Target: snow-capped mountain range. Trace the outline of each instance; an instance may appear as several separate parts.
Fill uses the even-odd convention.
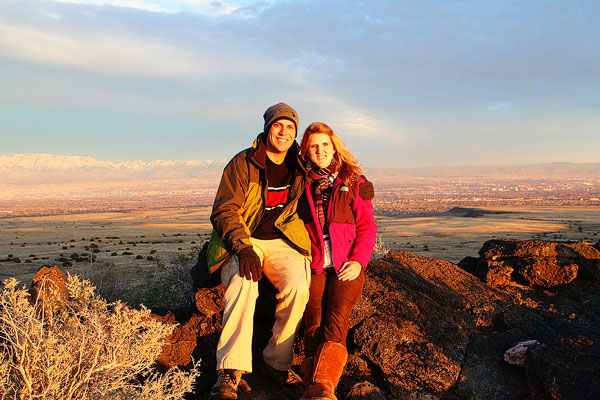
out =
[[[199,178],[208,182],[218,181],[226,162],[225,160],[207,161],[184,161],[154,160],[146,162],[140,160],[120,161],[114,162],[98,160],[88,156],[68,156],[48,154],[12,154],[0,156],[0,183],[25,184],[89,181],[104,181],[117,180]]]
[[[112,162],[99,160],[88,156],[68,156],[48,154],[11,154],[0,156],[0,184],[14,184],[18,185],[48,183],[97,182],[128,180],[197,179],[214,187],[218,183],[227,160],[201,161],[182,161],[160,160],[144,161],[136,160]],[[417,178],[456,179],[477,178],[499,178],[510,179],[514,178],[547,179],[566,177],[600,178],[600,163],[547,163],[540,164],[497,166],[441,166],[406,168],[365,168],[365,172],[369,179],[375,182],[393,183],[393,181]]]

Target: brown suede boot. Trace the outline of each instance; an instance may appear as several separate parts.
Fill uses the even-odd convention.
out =
[[[302,378],[302,383],[306,389],[312,382],[313,365],[314,357],[309,357],[304,359],[300,367],[300,375]]]
[[[336,400],[335,391],[347,360],[347,350],[343,344],[332,342],[324,342],[318,347],[314,358],[313,365],[312,383],[307,388],[302,396],[301,400]]]

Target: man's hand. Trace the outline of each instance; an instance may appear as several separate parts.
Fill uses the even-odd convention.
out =
[[[339,280],[344,281],[351,281],[357,278],[362,270],[362,267],[360,263],[356,261],[348,261],[343,263],[341,267],[337,273]]]
[[[262,264],[259,257],[256,253],[251,246],[242,248],[237,254],[239,261],[239,271],[241,276],[249,280],[258,281],[262,278]]]

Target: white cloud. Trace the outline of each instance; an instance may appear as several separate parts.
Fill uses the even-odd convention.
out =
[[[227,1],[201,0],[105,0],[53,0],[57,2],[101,6],[125,7],[154,12],[173,13],[184,12],[188,12],[212,16],[230,15],[241,8],[257,3],[256,1],[243,0]]]
[[[161,43],[156,43],[140,38],[128,37],[107,32],[99,34],[80,32],[76,35],[37,29],[29,26],[13,24],[9,25],[0,23],[0,47],[4,57],[27,61],[49,66],[78,67],[113,75],[158,76],[166,76],[189,75],[193,73],[201,73],[204,68],[202,63],[196,56]]]

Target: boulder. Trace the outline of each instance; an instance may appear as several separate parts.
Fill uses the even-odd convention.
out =
[[[521,342],[507,350],[504,354],[504,360],[512,365],[520,366],[524,366],[528,355],[528,349],[536,345],[541,344],[536,340],[529,340]]]
[[[36,302],[43,307],[44,312],[52,312],[62,307],[68,299],[68,291],[66,285],[66,277],[56,265],[52,267],[41,267],[32,279],[32,286],[30,290],[32,304]]]
[[[191,363],[192,359],[192,355],[196,347],[196,341],[201,325],[205,318],[199,314],[194,314],[184,324],[179,324],[172,313],[169,313],[165,316],[160,316],[152,315],[153,318],[167,324],[178,324],[173,331],[167,338],[168,343],[164,345],[161,353],[156,360],[158,365],[164,370],[168,369],[174,366],[185,366]]]
[[[589,243],[585,242],[564,243],[536,240],[493,239],[484,243],[479,253],[479,260],[469,256],[458,263],[465,270],[479,277],[490,285],[502,285],[520,283],[531,286],[550,287],[565,285],[573,281],[579,275],[587,279],[600,280],[600,251]]]
[[[457,380],[466,354],[470,337],[476,328],[488,324],[495,309],[495,303],[501,300],[504,296],[492,291],[478,280],[452,263],[405,252],[390,252],[387,256],[369,264],[363,295],[352,313],[350,335],[353,340],[350,347],[355,354],[366,360],[371,369],[379,373],[378,379],[380,386],[389,387],[393,396],[426,396],[431,393],[443,393],[453,387]]]
[[[548,358],[528,354],[525,366],[512,366],[503,359],[506,351],[523,341],[536,340],[544,347],[563,352],[564,367],[578,376],[575,386],[593,381],[596,371],[593,367],[600,338],[600,290],[596,281],[587,281],[556,287],[551,291],[512,284],[490,286],[452,263],[409,253],[393,251],[368,265],[363,293],[351,315],[347,344],[349,357],[337,390],[339,399],[460,399],[557,398],[567,398],[575,393]],[[261,280],[259,302],[255,316],[254,345],[256,359],[270,335],[270,327],[273,321],[274,288]],[[218,330],[210,328],[211,339],[199,334],[197,351],[203,351],[202,375],[213,375],[197,387],[195,399],[204,399],[214,381],[215,353]],[[300,398],[299,392],[281,389],[256,374],[244,375],[252,389],[239,396],[258,400],[278,398]],[[214,289],[199,289],[196,293],[198,308],[220,322],[220,293]],[[304,357],[300,337],[296,342],[293,366],[296,370]],[[548,384],[555,378],[564,383],[557,389]],[[584,343],[578,348],[565,346],[565,340],[569,343]],[[508,280],[508,273],[494,275]]]
[[[526,364],[527,379],[531,387],[531,393],[558,400],[595,399],[600,399],[600,355],[594,346],[586,346],[582,349],[566,345],[556,346],[538,344],[529,349]]]

